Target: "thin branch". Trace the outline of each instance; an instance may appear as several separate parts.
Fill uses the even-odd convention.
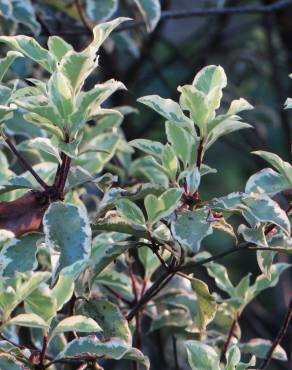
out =
[[[190,262],[182,266],[174,267],[167,272],[162,273],[158,278],[152,285],[145,293],[138,302],[127,315],[127,320],[130,321],[134,318],[138,311],[140,311],[144,305],[148,303],[173,277],[176,273],[180,272],[192,273],[194,269],[199,266],[202,266],[210,262],[215,261],[224,257],[231,254],[241,251],[271,250],[270,248],[260,247],[253,247],[250,243],[244,242],[235,247],[229,249],[223,252],[202,260],[198,261]]]
[[[235,329],[238,321],[239,316],[237,312],[235,316],[235,317],[232,322],[230,329],[228,333],[227,338],[222,351],[220,361],[223,361],[226,356],[227,351],[231,341],[234,334]]]
[[[74,0],[75,4],[76,7],[79,14],[81,20],[84,26],[90,31],[92,31],[92,25],[85,14],[83,7],[81,3],[81,0]]]
[[[48,190],[49,189],[49,185],[43,180],[40,177],[34,170],[29,162],[19,153],[17,149],[13,143],[10,138],[6,137],[4,139],[6,143],[14,154],[22,164],[25,168],[25,169],[29,171],[35,179],[44,190]]]
[[[160,22],[167,20],[174,19],[180,19],[196,17],[220,16],[223,15],[233,15],[256,14],[265,14],[263,15],[274,13],[292,6],[292,0],[280,0],[271,4],[265,5],[255,5],[239,6],[216,8],[218,7],[206,8],[196,8],[188,10],[174,10],[162,11],[161,15]],[[115,32],[119,32],[143,26],[145,26],[145,22],[142,20],[136,20],[127,22],[123,25],[116,29]]]
[[[129,306],[132,306],[133,302],[130,301],[125,298],[120,294],[114,290],[112,288],[105,285],[103,285],[110,293],[118,299],[121,300],[121,301]]]
[[[289,305],[286,315],[279,332],[276,338],[267,354],[265,359],[261,364],[259,367],[259,370],[266,370],[272,358],[274,351],[276,348],[281,342],[285,335],[288,330],[289,325],[290,321],[292,318],[292,300],[291,298]]]
[[[44,360],[45,362],[47,347],[48,349],[48,334],[46,330],[43,337],[43,344],[42,349],[40,355],[40,364],[39,366],[41,370],[45,369]]]
[[[178,359],[177,344],[177,339],[174,334],[173,336],[172,334],[172,341],[174,357],[175,366],[175,370],[180,370]]]

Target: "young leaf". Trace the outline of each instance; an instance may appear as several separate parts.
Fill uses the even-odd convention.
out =
[[[220,66],[211,65],[206,67],[205,67],[198,72],[193,81],[192,84],[196,89],[201,91],[205,94],[208,95],[213,89],[218,87],[221,89],[225,88],[227,85],[227,78],[225,74],[224,69]]]
[[[168,216],[175,210],[180,199],[182,194],[182,190],[173,188],[165,191],[159,198],[152,194],[147,195],[145,199],[145,207],[147,212],[149,224],[152,225],[160,219]]]
[[[68,119],[73,110],[73,100],[72,91],[69,85],[68,79],[60,72],[56,72],[52,74],[52,75],[48,83],[48,93],[51,104],[55,106],[60,114],[64,119]]]
[[[55,202],[50,205],[44,216],[43,221],[46,244],[52,249],[60,251],[60,257],[54,274],[55,278],[62,268],[72,265],[75,262],[88,258],[90,252],[91,238],[91,230],[88,218],[83,208],[69,204],[65,204],[61,202]]]
[[[172,233],[174,238],[185,247],[190,254],[193,254],[198,252],[200,248],[200,243],[204,238],[212,233],[211,223],[207,221],[209,211],[206,209],[201,209],[193,211],[185,211],[178,213],[176,220],[172,221],[171,227]]]
[[[210,322],[214,319],[217,309],[217,305],[214,297],[210,293],[207,284],[200,280],[192,277],[191,283],[192,287],[195,292],[197,297],[197,301],[198,311],[196,319],[198,326],[201,331],[204,331],[209,322]]]
[[[209,109],[207,99],[205,95],[201,91],[197,90],[194,86],[190,85],[179,86],[178,91],[181,92],[180,103],[181,107],[185,110],[189,111],[192,119],[195,123],[200,129],[203,135],[206,131],[206,125],[208,120],[209,114]]]
[[[220,370],[219,362],[219,356],[212,347],[205,344],[201,342],[193,340],[190,340],[184,343],[187,351],[188,359],[190,365],[192,370]]]
[[[137,101],[148,106],[154,110],[168,120],[172,122],[192,125],[190,119],[186,116],[184,114],[178,103],[177,103],[170,99],[164,99],[157,95],[148,95],[150,96],[145,96],[138,99]]]
[[[188,132],[182,127],[173,122],[168,121],[166,124],[166,133],[168,142],[171,144],[174,150],[177,157],[181,159],[185,168],[190,163],[191,155],[192,150],[196,150],[193,148],[194,142],[189,132]]]
[[[164,145],[159,142],[154,141],[146,139],[135,139],[128,143],[132,146],[146,153],[158,158],[161,158],[162,153],[164,149]]]
[[[146,222],[143,214],[139,207],[133,202],[127,199],[121,199],[117,202],[116,207],[118,214],[128,222],[134,224],[145,225]]]
[[[65,55],[62,59],[60,63],[60,70],[67,79],[73,92],[73,96],[76,96],[80,91],[85,82],[86,79],[92,71],[96,68],[98,60],[94,56],[90,57],[72,50]]]
[[[126,21],[130,20],[130,18],[120,17],[111,21],[99,24],[93,28],[93,40],[86,49],[83,50],[82,53],[88,56],[90,56],[97,53],[99,49],[102,44],[108,37],[112,31],[122,23]]]
[[[186,180],[187,190],[189,194],[193,195],[199,187],[200,183],[201,176],[200,175],[200,170],[197,168],[199,167],[194,167],[192,170],[188,171],[185,180]]]
[[[57,62],[60,62],[65,55],[69,52],[73,50],[73,47],[60,37],[58,36],[50,36],[48,40],[48,48],[50,52],[55,58]]]
[[[168,144],[165,145],[162,155],[162,164],[164,168],[168,173],[169,177],[171,181],[175,181],[178,168],[178,161],[175,154],[174,149]]]
[[[246,110],[250,110],[254,108],[251,104],[244,99],[243,98],[239,98],[241,99],[233,100],[231,103],[229,108],[227,112],[227,115],[236,115],[241,112]]]

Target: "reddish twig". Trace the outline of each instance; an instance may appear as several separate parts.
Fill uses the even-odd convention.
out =
[[[110,287],[109,287],[105,285],[103,286],[114,296],[118,299],[121,300],[121,301],[129,306],[132,306],[133,304],[134,303],[130,301],[125,298],[117,292]]]
[[[20,154],[15,146],[11,140],[7,137],[4,138],[4,139],[6,143],[14,154],[19,160],[25,168],[25,169],[29,171],[35,179],[41,186],[44,190],[50,189],[49,188],[50,186],[43,180],[40,177],[34,170],[29,162]]]
[[[285,335],[288,330],[289,325],[290,321],[292,318],[292,300],[291,298],[288,308],[287,312],[279,332],[276,338],[267,354],[265,359],[261,364],[259,367],[259,370],[266,370],[272,358],[274,351],[276,348],[281,342]]]
[[[75,0],[75,5],[79,14],[81,20],[84,26],[90,31],[91,31],[93,27],[92,26],[90,22],[86,16],[84,12],[84,10],[80,0]]]
[[[46,357],[46,353],[48,346],[48,335],[47,330],[44,334],[43,338],[43,342],[42,351],[41,349],[40,357],[39,366],[41,370],[45,369],[45,365],[44,362]]]
[[[235,317],[232,322],[227,338],[222,351],[220,361],[223,361],[226,356],[227,351],[231,341],[234,334],[235,329],[238,321],[239,316],[237,312],[235,316]]]

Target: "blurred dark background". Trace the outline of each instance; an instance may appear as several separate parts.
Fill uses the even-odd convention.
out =
[[[148,33],[143,25],[115,33],[100,51],[100,67],[92,80],[88,81],[88,86],[112,78],[122,81],[127,87],[129,91],[116,93],[109,106],[129,105],[138,109],[139,113],[126,116],[123,126],[127,139],[144,138],[165,141],[164,125],[163,118],[149,109],[136,102],[136,98],[149,94],[156,94],[178,100],[177,86],[191,82],[195,74],[204,66],[210,64],[221,64],[227,73],[229,83],[223,98],[223,109],[232,99],[243,97],[255,106],[254,110],[243,115],[245,120],[254,126],[254,130],[244,130],[221,139],[207,154],[205,161],[210,166],[218,169],[218,173],[206,177],[201,185],[202,199],[209,199],[215,196],[222,196],[234,191],[242,191],[249,176],[266,165],[261,159],[251,154],[252,150],[264,150],[275,152],[287,161],[291,162],[291,145],[292,117],[289,111],[283,109],[285,100],[288,96],[292,97],[292,81],[288,76],[292,71],[292,4],[273,12],[227,13],[218,10],[218,14],[194,16],[181,19],[162,19],[152,33]],[[243,341],[259,336],[272,340],[276,337],[292,294],[292,274],[290,269],[283,274],[277,287],[264,293],[245,310],[240,320]],[[80,21],[72,19],[69,15],[42,1],[31,1],[35,7],[38,20],[41,24],[41,31],[38,40],[44,45],[49,35],[59,35],[72,44],[79,50],[83,49],[91,38],[90,32]],[[224,7],[267,6],[278,1],[260,0],[255,1],[245,0],[161,0],[162,11],[205,9]],[[238,282],[241,277],[249,272],[255,277],[259,272],[255,256],[251,253],[232,255],[221,262],[231,270],[233,281]],[[213,253],[217,253],[232,246],[233,240],[216,235],[207,239],[206,247]],[[33,67],[26,61],[22,60],[14,66],[14,72],[23,77],[28,77]],[[273,370],[287,370],[292,368],[291,364],[278,361],[273,361],[269,368]],[[292,341],[292,331],[290,330],[283,344],[291,361]],[[121,7],[116,14],[125,14],[127,1],[121,1]],[[31,34],[30,30],[20,25],[16,32]],[[171,368],[169,356],[165,353],[166,368]],[[276,258],[285,263],[289,258],[283,255]],[[33,73],[39,76],[42,72],[37,69]],[[131,16],[136,19],[136,13],[132,12]],[[163,331],[160,336],[163,340]]]

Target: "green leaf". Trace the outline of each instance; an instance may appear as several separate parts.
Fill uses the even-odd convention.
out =
[[[237,345],[233,345],[231,346],[230,346],[226,354],[226,361],[227,359],[226,368],[225,366],[224,370],[236,370],[237,368],[237,366],[240,361],[241,356],[240,351]]]
[[[61,160],[58,149],[53,145],[52,141],[48,138],[37,137],[23,142],[16,147],[20,150],[25,150],[34,148],[35,149],[42,151],[51,155],[57,159],[60,164]]]
[[[28,179],[22,176],[14,176],[5,181],[4,180],[0,182],[0,195],[17,189],[34,189],[35,187]]]
[[[56,68],[56,63],[52,56],[51,56],[47,50],[40,46],[38,42],[32,38],[27,36],[17,35],[19,36],[0,36],[0,41],[6,44],[10,47],[20,52],[39,64],[45,69],[50,72],[54,72]]]
[[[32,233],[22,237],[20,240],[16,239],[8,242],[0,252],[0,274],[5,277],[13,277],[16,272],[27,272],[35,270],[37,266],[37,261],[36,257],[37,249],[37,242],[40,238],[41,234],[36,233]]]
[[[49,321],[56,315],[57,309],[57,305],[56,298],[52,296],[52,292],[47,289],[35,289],[25,300],[24,305],[25,303],[25,309],[27,313],[33,313],[41,317],[45,322]]]
[[[265,160],[269,163],[281,174],[286,177],[291,187],[292,185],[292,167],[290,163],[284,161],[277,155],[276,154],[265,151],[256,151],[252,153],[255,154],[259,156]]]
[[[50,36],[48,40],[48,48],[50,52],[55,58],[57,62],[60,62],[65,55],[69,52],[73,50],[73,47],[65,41],[65,40],[58,36]]]
[[[139,259],[141,262],[144,268],[144,280],[146,281],[150,279],[152,275],[161,264],[160,260],[158,258],[149,247],[145,246],[141,247],[139,247],[138,252]],[[163,260],[164,259],[168,259],[166,258],[169,257],[169,252],[165,251],[162,255]]]
[[[201,342],[193,340],[190,340],[184,343],[187,351],[188,361],[190,365],[192,370],[220,370],[219,362],[219,356],[212,347],[205,344]]]
[[[158,23],[160,19],[161,13],[161,6],[159,0],[134,0],[146,24],[148,32],[150,32],[154,30]]]
[[[146,139],[136,139],[129,142],[130,145],[146,153],[158,158],[161,158],[162,153],[164,149],[164,145],[159,142]]]
[[[47,323],[39,316],[35,314],[31,313],[27,314],[20,314],[11,319],[7,324],[11,324],[16,325],[33,328],[38,328],[45,329],[49,327]]]
[[[222,120],[213,127],[208,133],[205,145],[206,150],[211,147],[214,143],[216,141],[222,136],[224,136],[233,132],[243,129],[252,128],[252,126],[244,122],[240,122],[240,117],[236,116],[231,116],[233,117],[227,118]]]
[[[97,221],[96,220],[92,226],[93,231],[105,231],[123,233],[132,235],[139,238],[144,238],[148,235],[146,229],[140,225],[131,224],[124,219],[118,216],[116,212],[111,211],[107,212],[106,216],[102,218],[99,217]]]
[[[240,344],[240,349],[241,349],[243,353],[247,353],[256,355],[256,357],[260,358],[265,359],[267,354],[270,349],[272,345],[271,341],[260,338],[255,338],[248,341],[250,342]],[[272,358],[282,361],[287,361],[287,355],[284,349],[278,344],[274,350],[273,353]]]
[[[143,213],[137,205],[133,202],[127,199],[121,199],[117,201],[116,207],[118,214],[128,222],[132,224],[146,225],[145,224],[146,222]]]
[[[3,122],[8,120],[12,118],[13,114],[13,110],[14,112],[17,108],[16,106],[12,106],[12,105],[8,107],[6,106],[0,105],[0,125]]]
[[[89,75],[97,66],[98,61],[95,56],[89,57],[81,53],[76,52],[72,50],[65,55],[62,60],[60,64],[60,70],[65,77],[66,77],[69,82],[74,96],[76,96],[80,91],[85,82],[86,79]]]
[[[90,19],[94,21],[96,23],[109,19],[116,11],[118,7],[118,0],[88,0],[86,6],[86,13]]]
[[[16,361],[14,357],[6,354],[1,354],[0,359],[0,368],[4,370],[4,369],[15,370],[23,370],[23,364],[19,362]]]
[[[291,185],[288,180],[284,175],[277,172],[270,168],[266,168],[251,176],[248,180],[246,184],[245,191],[246,193],[255,192],[263,191],[269,195],[272,196],[275,194],[288,189],[292,186]]]
[[[99,323],[102,329],[102,334],[105,341],[109,340],[112,338],[119,338],[123,340],[128,344],[131,345],[132,341],[132,335],[128,323],[126,319],[123,315],[118,307],[111,302],[103,299],[91,299],[80,303],[77,308],[77,312],[92,318]]]
[[[204,331],[207,325],[214,319],[217,309],[217,305],[215,299],[209,292],[208,285],[202,281],[192,277],[191,282],[192,287],[196,294],[197,298],[197,303],[198,311],[197,316],[195,319],[200,330]]]
[[[276,286],[282,273],[288,268],[292,266],[286,263],[276,263],[271,266],[270,271],[270,278],[269,278],[264,274],[258,276],[254,284],[248,288],[247,292],[246,290],[245,305],[246,305],[255,297],[259,294],[264,290]]]
[[[82,333],[90,333],[102,331],[101,327],[98,325],[96,321],[91,318],[85,316],[79,315],[76,315],[67,317],[66,318],[59,322],[52,332],[50,336],[50,340],[55,336],[64,332],[69,332],[74,331]]]
[[[227,112],[227,115],[236,115],[241,112],[246,110],[250,110],[254,108],[253,106],[244,99],[243,98],[239,98],[241,99],[233,100],[231,103],[229,108]]]
[[[52,75],[48,83],[48,94],[51,104],[55,106],[60,115],[66,120],[73,111],[73,101],[72,90],[70,89],[69,82],[65,75],[60,72],[56,72],[52,74]]]
[[[164,99],[157,95],[148,95],[150,96],[145,96],[138,99],[137,101],[148,106],[149,107],[154,110],[168,120],[177,123],[183,124],[187,124],[187,128],[192,124],[189,118],[186,116],[184,114],[178,103],[177,103],[170,99]]]
[[[126,342],[118,338],[114,338],[106,342],[101,342],[95,337],[89,337],[91,336],[78,339],[76,339],[69,343],[62,352],[57,355],[56,359],[68,358],[66,357],[72,358],[77,357],[84,353],[86,353],[92,356],[102,357],[106,359],[113,359],[117,360],[124,359],[135,360],[142,363],[146,368],[148,370],[150,369],[149,359],[143,355],[138,349],[130,347]]]
[[[92,264],[92,276],[91,280],[94,280],[98,275],[103,270],[120,255],[133,246],[133,243],[129,241],[122,241],[130,236],[129,235],[115,232],[100,233],[92,242],[92,250],[90,260]]]
[[[185,179],[186,181],[187,189],[188,193],[192,195],[196,192],[199,187],[201,178],[200,173],[200,169],[199,171],[198,167],[194,167],[192,170],[188,171]]]
[[[13,63],[15,59],[19,57],[23,57],[24,56],[20,53],[15,51],[8,51],[6,57],[0,59],[0,80],[1,82],[3,78],[11,64]]]
[[[208,120],[209,114],[209,109],[207,99],[205,95],[201,91],[197,90],[194,86],[190,85],[185,85],[178,88],[178,91],[181,92],[180,103],[181,107],[185,110],[189,111],[192,119],[195,123],[200,129],[202,131],[201,134],[204,134],[206,130],[206,125]]]
[[[222,265],[215,262],[211,262],[207,264],[206,263],[206,267],[209,275],[215,279],[215,282],[218,287],[229,295],[234,297],[235,292],[235,288],[231,282],[229,278],[228,273],[226,267]]]
[[[252,228],[250,228],[245,225],[241,224],[238,228],[238,234],[242,235],[245,241],[250,243],[255,244],[261,247],[268,247],[268,246],[264,232],[264,227]]]
[[[88,55],[92,55],[97,53],[99,49],[102,44],[108,37],[112,31],[122,23],[131,19],[123,17],[120,17],[111,21],[99,24],[93,28],[93,40],[89,45],[82,53],[83,54]]]
[[[184,307],[180,306],[177,307],[179,308],[168,310],[169,309],[164,309],[164,311],[160,313],[152,320],[151,325],[149,331],[150,332],[164,328],[170,327],[173,328],[183,328],[187,327],[188,324],[190,319],[188,310]]]
[[[210,93],[213,89],[218,87],[222,89],[227,86],[227,79],[224,70],[221,66],[210,65],[205,67],[198,72],[193,81],[192,84],[196,89],[201,91],[206,95]]]
[[[60,257],[54,272],[54,276],[59,273],[62,268],[71,265],[75,262],[88,258],[90,252],[91,238],[91,231],[88,218],[83,208],[69,204],[65,204],[61,202],[55,202],[50,205],[44,216],[43,221],[46,244],[52,249],[60,252]]]
[[[166,122],[166,133],[168,142],[171,144],[174,150],[177,157],[181,159],[185,167],[190,163],[191,155],[192,150],[196,150],[193,148],[194,142],[189,132],[188,132],[182,127],[173,122]]]
[[[41,26],[36,17],[35,10],[30,0],[12,0],[13,10],[13,18],[20,23],[21,23],[25,25],[31,29],[34,33],[38,35],[39,34],[41,30]]]
[[[245,196],[242,199],[243,204],[247,206],[252,214],[259,222],[263,222],[265,223],[270,222],[275,224],[281,228],[289,237],[290,231],[291,226],[287,215],[285,211],[279,206],[277,202],[276,202],[266,195],[262,194],[253,193]]]
[[[169,177],[171,181],[175,181],[178,168],[178,162],[174,149],[168,144],[166,144],[163,151],[162,156],[162,164],[164,168],[168,173]]]
[[[187,211],[179,212],[176,219],[172,222],[171,227],[172,232],[173,236],[182,246],[186,248],[189,253],[193,254],[199,252],[201,242],[204,238],[212,233],[211,223],[207,221],[207,219],[209,212],[206,208],[193,211]]]
[[[182,190],[174,188],[166,191],[160,196],[158,197],[152,194],[147,195],[144,202],[148,217],[148,224],[152,225],[159,220],[168,216],[175,210],[180,199],[182,194]]]
[[[74,263],[69,266],[64,268],[60,271],[58,279],[55,285],[52,290],[52,295],[56,300],[57,308],[58,312],[63,306],[63,305],[69,301],[74,291],[74,282],[78,277],[83,270],[87,267],[88,262],[86,260],[82,260]]]

